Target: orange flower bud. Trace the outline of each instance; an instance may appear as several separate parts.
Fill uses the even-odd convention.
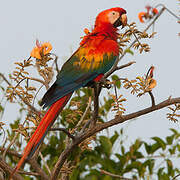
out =
[[[155,15],[159,13],[157,9],[155,8],[152,9],[153,14],[155,14]]]
[[[157,83],[158,82],[154,79],[150,79],[149,82],[148,90],[149,89],[151,90],[156,87]]]
[[[145,12],[140,12],[138,15],[138,17],[141,23],[145,23],[144,22],[143,18],[147,15],[146,14]]]
[[[30,54],[30,56],[36,58],[37,59],[41,59],[42,57],[40,56],[48,54],[52,49],[52,45],[48,42],[46,42],[42,44],[37,40],[36,41],[36,47],[34,47]]]

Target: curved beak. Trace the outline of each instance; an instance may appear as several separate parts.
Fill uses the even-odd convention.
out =
[[[113,25],[116,29],[117,27],[122,26],[122,28],[126,26],[127,24],[127,18],[126,14],[122,14],[115,22]]]

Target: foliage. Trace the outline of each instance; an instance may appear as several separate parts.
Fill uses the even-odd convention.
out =
[[[82,153],[79,158],[81,160],[77,163],[77,167],[73,171],[70,179],[74,180],[77,179],[92,179],[96,180],[101,179],[106,180],[117,179],[101,173],[101,169],[114,174],[125,177],[130,177],[136,179],[170,179],[180,172],[174,162],[173,164],[175,158],[178,162],[178,158],[180,157],[180,147],[179,143],[180,137],[180,133],[173,129],[171,129],[171,135],[166,137],[166,139],[164,140],[158,137],[152,137],[152,142],[148,143],[139,139],[137,139],[131,144],[129,148],[125,147],[124,143],[123,134],[123,130],[121,129],[119,134],[116,130],[111,137],[103,136],[99,136],[96,141],[96,145],[94,150],[87,150]],[[113,152],[113,148],[116,148],[117,150]]]
[[[115,175],[121,177],[127,177],[135,179],[159,179],[168,180],[172,178],[180,172],[176,166],[173,158],[180,158],[180,133],[171,128],[171,134],[163,139],[159,137],[153,137],[151,142],[136,139],[129,147],[125,146],[124,132],[122,128],[119,132],[115,131],[113,135],[108,136],[104,135],[98,136],[95,134],[85,139],[75,147],[66,160],[61,169],[61,178],[69,176],[70,180],[83,179],[89,179],[94,180],[99,179],[106,180],[117,179],[112,177]],[[40,109],[38,94],[43,85],[48,90],[49,85],[55,74],[59,72],[57,64],[57,56],[49,51],[53,50],[50,43],[40,43],[36,40],[36,47],[32,50],[30,58],[19,62],[15,62],[16,68],[9,76],[8,87],[6,88],[0,85],[0,89],[10,102],[14,102],[19,104],[19,117],[14,122],[10,124],[10,129],[7,130],[7,136],[5,141],[0,150],[3,152],[2,159],[13,168],[19,160],[18,152],[22,151],[26,143],[22,140],[28,141],[45,112]],[[44,141],[38,150],[40,156],[35,155],[36,164],[47,174],[53,171],[55,165],[61,154],[73,140],[66,135],[69,133],[74,137],[83,129],[87,130],[86,126],[93,116],[94,105],[92,101],[94,94],[93,89],[88,87],[77,90],[74,94],[71,100],[58,117],[53,127],[48,133]],[[121,88],[131,89],[131,94],[135,94],[139,97],[146,93],[151,93],[156,84],[156,80],[147,73],[145,76],[139,75],[132,80],[125,78],[120,78],[116,75],[111,75],[111,81],[107,82],[113,87],[114,93],[111,91],[104,93],[100,99],[97,126],[106,122],[109,114],[115,112],[116,116],[123,117],[126,110],[124,103],[129,99],[116,91]],[[126,46],[132,42],[134,36],[135,40],[131,47],[139,50],[139,53],[145,52],[149,52],[150,48],[148,44],[139,42],[144,39],[151,38],[155,35],[154,31],[150,36],[144,31],[142,32],[138,30],[135,23],[131,23],[125,31],[119,35],[119,52],[123,55],[127,53],[134,54],[133,50]],[[180,106],[178,102],[173,107],[169,107],[170,112],[167,114],[167,118],[176,122],[179,115]],[[34,168],[29,160],[26,161],[32,166],[25,166],[25,170],[34,172]],[[4,123],[0,121],[0,137],[4,135]],[[4,106],[0,105],[0,117],[4,110]],[[23,175],[24,179],[33,179],[32,176],[27,176]],[[150,19],[156,17],[157,13],[151,17],[147,17]],[[86,28],[85,33],[89,33]],[[36,179],[40,179],[39,175]],[[67,131],[62,131],[63,128]]]

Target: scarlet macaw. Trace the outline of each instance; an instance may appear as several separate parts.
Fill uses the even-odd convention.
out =
[[[117,27],[127,25],[127,20],[126,11],[121,8],[117,7],[105,10],[98,14],[95,23],[94,29],[86,34],[80,44],[80,46],[77,50],[62,67],[61,71],[57,74],[57,79],[53,85],[51,86],[42,99],[41,104],[43,108],[50,107],[38,126],[36,130],[30,139],[25,149],[22,157],[14,170],[15,173],[21,166],[24,162],[27,157],[30,159],[40,144],[43,140],[48,131],[53,124],[56,118],[68,101],[75,90],[79,89],[81,87],[86,86],[90,82],[94,81],[98,81],[102,78],[103,74],[110,70],[119,54],[119,47],[117,41],[118,35],[117,31]]]

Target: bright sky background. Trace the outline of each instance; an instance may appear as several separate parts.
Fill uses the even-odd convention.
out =
[[[140,0],[136,1],[128,0],[67,0],[63,1],[57,0],[30,0],[32,1],[17,0],[13,1],[7,0],[1,2],[0,11],[0,20],[1,26],[0,31],[1,35],[0,52],[0,56],[1,62],[0,71],[7,76],[15,67],[14,62],[28,58],[37,38],[41,41],[49,41],[53,46],[53,52],[59,56],[59,63],[61,66],[64,62],[64,57],[69,57],[71,52],[76,50],[80,41],[80,37],[84,35],[83,28],[92,28],[96,15],[102,10],[117,6],[122,7],[127,10],[127,14],[129,23],[135,21],[139,29],[143,30],[148,25],[139,23],[137,16],[138,13],[145,10],[145,5],[149,4],[154,6],[159,3],[163,3],[176,14],[179,14],[180,7],[177,0],[152,1],[148,0]],[[176,97],[180,96],[180,89],[179,78],[180,72],[179,39],[178,34],[180,31],[180,27],[176,19],[166,11],[160,18],[155,26],[155,30],[157,34],[154,39],[150,39],[151,53],[144,53],[140,55],[136,51],[134,56],[128,55],[122,60],[120,64],[124,64],[135,59],[137,63],[129,68],[124,69],[118,73],[122,77],[127,77],[133,80],[136,76],[145,74],[151,65],[156,66],[155,77],[157,81],[157,86],[153,91],[157,103],[168,98],[169,96]],[[136,138],[146,139],[153,136],[158,136],[163,137],[170,134],[169,128],[180,129],[180,123],[174,123],[167,120],[166,117],[167,108],[141,117],[125,124],[127,129],[126,134],[128,135],[130,144]],[[148,94],[140,98],[136,98],[127,91],[124,95],[128,98],[127,108],[128,112],[132,112],[139,110],[143,107],[148,107],[151,102]],[[3,122],[13,122],[18,113],[16,105],[7,103],[8,108],[3,117]],[[115,129],[119,131],[123,125],[117,125],[109,130]],[[119,94],[125,91],[119,89]]]

